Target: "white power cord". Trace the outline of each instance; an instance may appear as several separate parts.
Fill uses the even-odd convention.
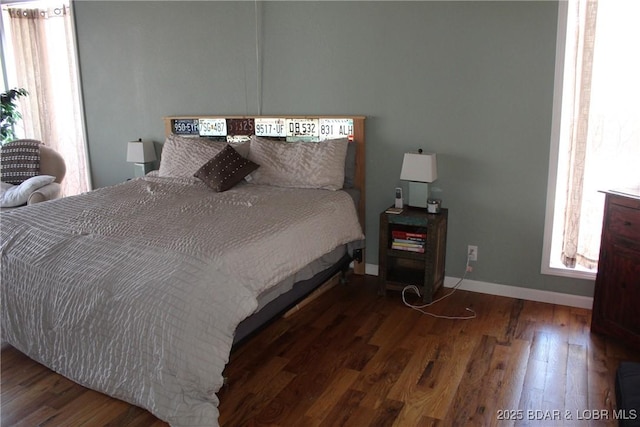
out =
[[[431,306],[449,297],[458,289],[470,270],[469,263],[469,255],[467,255],[467,259],[465,271],[462,278],[452,287],[450,292],[431,302],[423,305],[414,305],[406,301],[405,294],[406,291],[411,290],[420,297],[421,296],[419,288],[414,285],[409,285],[403,288],[402,293],[402,299],[404,304],[409,307],[424,314],[437,318],[455,320],[467,320],[476,318],[476,312],[470,308],[464,308],[472,314],[465,316],[453,316],[439,315],[425,311],[423,309]]]

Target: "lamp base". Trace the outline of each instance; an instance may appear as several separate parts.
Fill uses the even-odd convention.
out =
[[[427,201],[429,197],[429,185],[428,183],[409,181],[409,198],[408,205],[412,207],[427,208]]]
[[[147,173],[151,171],[151,163],[149,162],[147,163],[134,163],[134,176],[137,177],[142,177],[146,175]]]

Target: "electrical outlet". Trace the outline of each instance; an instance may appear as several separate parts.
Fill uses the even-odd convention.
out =
[[[468,245],[468,260],[471,261],[477,261],[478,249],[478,247],[474,245]]]

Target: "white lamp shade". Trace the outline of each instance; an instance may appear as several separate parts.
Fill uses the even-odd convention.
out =
[[[405,153],[403,161],[400,179],[408,181],[429,183],[435,181],[437,178],[437,168],[436,153],[416,153]]]
[[[127,152],[127,162],[143,163],[152,162],[156,160],[156,156],[154,146],[152,141],[133,141],[128,143]]]

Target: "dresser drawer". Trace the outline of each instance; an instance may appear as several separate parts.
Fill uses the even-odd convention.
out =
[[[609,208],[608,223],[608,231],[612,236],[619,237],[640,242],[640,210],[616,204],[610,204]]]

